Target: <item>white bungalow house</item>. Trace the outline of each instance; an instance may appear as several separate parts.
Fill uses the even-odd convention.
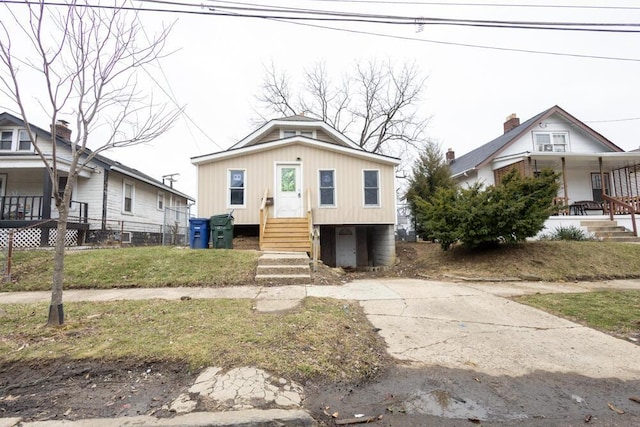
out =
[[[187,244],[186,235],[188,228],[188,208],[194,199],[134,169],[98,154],[87,166],[82,169],[72,195],[66,244],[73,245],[110,241],[135,244],[161,244],[169,238],[175,243]],[[35,151],[25,131],[25,123],[17,117],[5,112],[0,114],[0,246],[6,246],[9,231],[14,230],[14,245],[21,247],[48,246],[53,245],[55,241],[57,211],[52,199],[52,182],[41,158]],[[64,152],[70,152],[70,139],[71,131],[64,122],[60,122],[57,128],[56,142],[60,184],[64,185],[69,169],[69,156],[65,156]],[[31,124],[41,150],[48,156],[52,156],[51,133]]]
[[[398,159],[365,151],[351,140],[324,122],[300,115],[270,121],[225,151],[194,157],[191,162],[197,167],[198,191],[198,216],[205,217],[233,212],[235,230],[260,236],[260,249],[265,250],[313,252],[319,243],[318,254],[325,264],[332,266],[359,267],[391,265],[395,259],[394,225],[396,221],[395,172]]]
[[[554,106],[521,123],[515,114],[509,115],[503,126],[504,134],[458,158],[450,148],[446,155],[452,175],[460,185],[480,182],[487,186],[499,183],[503,175],[514,168],[526,176],[534,176],[543,168],[549,168],[562,173],[561,187],[555,202],[562,207],[558,216],[551,217],[545,227],[551,229],[559,225],[580,225],[585,215],[591,215],[588,219],[613,219],[630,230],[636,230],[635,214],[640,212],[640,180],[636,177],[640,170],[640,152],[626,152],[609,140],[558,106]]]

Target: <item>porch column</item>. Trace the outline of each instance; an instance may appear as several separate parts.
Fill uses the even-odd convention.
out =
[[[603,162],[602,157],[599,157],[599,170],[601,181],[601,189],[602,195],[605,195],[605,188],[607,187],[608,183],[606,184],[604,179]],[[604,197],[602,197],[602,200],[604,200]]]
[[[532,177],[533,175],[533,173],[532,160],[530,156],[527,159],[527,168],[525,174],[528,177]]]
[[[562,167],[563,187],[564,200],[564,204],[568,204],[568,193],[566,173],[566,162],[565,157],[561,157]]]
[[[41,207],[42,213],[42,220],[51,219],[51,203],[53,187],[50,174],[46,168],[44,168],[43,183],[42,203]],[[49,239],[50,229],[47,225],[47,227],[40,227],[41,233],[40,246],[42,247],[49,246]]]

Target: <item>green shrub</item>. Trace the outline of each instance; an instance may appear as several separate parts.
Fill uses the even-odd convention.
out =
[[[551,234],[546,238],[549,240],[553,240],[578,241],[582,241],[593,240],[589,234],[581,228],[572,224],[571,226],[562,226],[555,228]]]
[[[432,230],[434,238],[439,242],[443,250],[449,249],[457,241],[469,248],[481,248],[505,243],[509,244],[523,242],[526,238],[536,236],[543,228],[546,220],[555,210],[551,203],[559,188],[558,179],[560,175],[550,170],[545,170],[537,177],[522,177],[514,170],[503,177],[501,184],[484,188],[478,183],[467,188],[449,189],[439,189],[428,201],[417,200],[418,213],[417,218],[425,229]]]

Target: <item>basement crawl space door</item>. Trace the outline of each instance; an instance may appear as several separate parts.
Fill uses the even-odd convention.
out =
[[[336,267],[351,267],[355,268],[357,266],[356,249],[356,232],[355,227],[337,227],[335,231],[336,233]]]
[[[284,218],[302,217],[302,200],[301,165],[298,163],[278,163],[276,166],[276,187],[274,205],[275,203],[275,217]]]

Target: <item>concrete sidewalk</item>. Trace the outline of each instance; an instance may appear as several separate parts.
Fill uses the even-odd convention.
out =
[[[640,289],[640,281],[612,281],[588,283],[459,283],[404,279],[357,280],[341,286],[305,286],[204,288],[122,289],[98,290],[69,290],[64,293],[64,301],[110,301],[126,299],[234,298],[253,299],[258,311],[277,311],[293,308],[308,296],[360,301],[369,319],[387,343],[389,353],[397,359],[419,366],[434,366],[475,371],[492,375],[523,376],[537,371],[580,374],[592,378],[616,378],[627,381],[640,378],[640,347],[597,331],[512,301],[503,297],[538,292],[586,292],[599,289]],[[185,413],[170,419],[158,419],[151,417],[65,422],[20,423],[15,419],[0,419],[0,427],[19,425],[37,427],[60,425],[87,426],[161,426],[184,425],[203,426],[262,425],[269,421],[277,421],[281,425],[300,426],[315,425],[313,419],[298,406],[301,389],[292,383],[274,391],[264,377],[269,374],[257,371],[252,374],[242,372],[219,383],[237,384],[236,389],[222,388],[217,391],[241,402],[244,390],[257,389],[261,396],[272,396],[276,407],[278,397],[283,408],[269,411],[245,410],[217,413],[189,413],[191,402],[185,397]],[[21,292],[17,293],[0,293],[0,304],[49,302],[50,292]],[[217,379],[214,373],[208,377],[205,370],[189,392],[214,392]],[[247,377],[251,385],[247,388]]]

